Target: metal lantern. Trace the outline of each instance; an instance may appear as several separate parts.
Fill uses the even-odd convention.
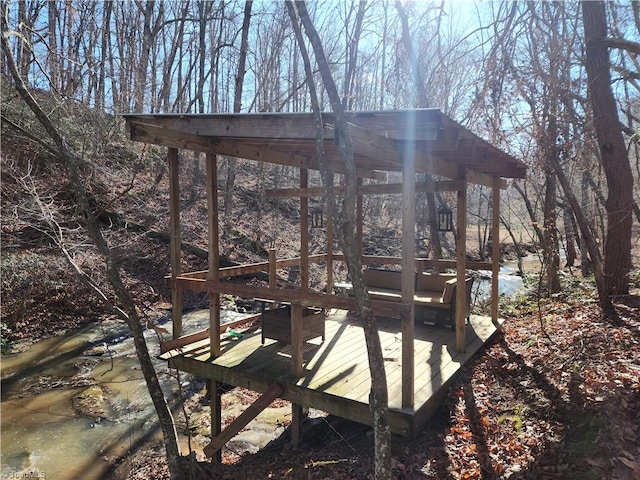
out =
[[[452,210],[445,205],[444,205],[439,208],[437,213],[438,219],[438,231],[447,232],[453,231],[453,214]]]
[[[325,225],[324,212],[323,210],[318,208],[319,209],[314,209],[311,213],[311,228],[324,228]]]

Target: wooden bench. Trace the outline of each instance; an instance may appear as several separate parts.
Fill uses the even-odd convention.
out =
[[[431,274],[421,273],[416,275],[416,289],[414,294],[415,316],[425,324],[450,326],[455,331],[457,283],[457,274]],[[465,308],[464,317],[468,320],[470,315],[471,305],[471,296],[473,277],[465,277]]]
[[[439,325],[446,325],[455,330],[455,318],[457,278],[456,274],[433,274],[421,273],[414,276],[415,286],[414,299],[416,319],[426,324]],[[366,269],[363,274],[369,297],[374,300],[395,301],[400,302],[402,298],[402,277],[401,272],[388,270]],[[470,314],[472,277],[466,277],[465,284],[465,316],[467,320]],[[353,296],[353,289],[347,289],[347,293]]]

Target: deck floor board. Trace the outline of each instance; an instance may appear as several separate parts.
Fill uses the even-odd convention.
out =
[[[246,334],[240,339],[231,339],[225,336],[221,342],[222,355],[214,359],[210,358],[208,340],[200,341],[168,356],[177,368],[203,377],[262,392],[275,382],[281,383],[284,388],[283,398],[298,404],[315,408],[356,421],[370,424],[369,395],[371,382],[364,331],[357,317],[345,311],[334,310],[326,320],[325,342],[318,337],[305,344],[303,377],[295,378],[291,373],[291,345],[267,339],[263,345],[260,330]],[[452,378],[460,369],[490,338],[498,329],[488,317],[472,315],[467,328],[466,352],[458,353],[455,349],[455,333],[448,328],[416,324],[414,345],[415,385],[415,403],[413,409],[401,409],[402,349],[401,322],[396,319],[378,318],[378,326],[388,384],[391,428],[395,433],[410,434],[420,430],[438,406]]]

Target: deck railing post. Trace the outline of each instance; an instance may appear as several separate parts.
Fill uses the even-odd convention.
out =
[[[208,267],[207,280],[220,281],[219,248],[219,223],[217,189],[217,158],[215,154],[206,153],[206,178],[208,229]],[[220,293],[209,293],[210,348],[212,358],[220,355]]]
[[[222,384],[219,382],[212,380],[208,380],[209,391],[210,395],[211,421],[211,438],[214,438],[222,432],[222,400],[220,391]],[[222,463],[222,450],[220,449],[212,456],[212,461],[218,463]]]
[[[455,320],[456,330],[456,347],[459,352],[464,352],[466,347],[466,315],[467,317],[465,280],[466,278],[466,263],[467,209],[467,197],[466,174],[465,168],[461,166],[459,178],[465,182],[464,187],[459,190],[457,196],[457,220],[456,261],[457,283],[455,303],[456,305],[456,316]]]
[[[268,248],[269,268],[268,272],[269,276],[269,286],[272,290],[277,288],[277,271],[276,267],[277,255],[277,249],[273,248]],[[275,309],[276,307],[275,302],[271,302],[268,309]]]
[[[302,196],[300,199],[300,247],[301,251],[300,268],[301,289],[304,291],[308,290],[309,284],[309,207],[308,209],[309,201],[308,197]],[[308,186],[308,170],[304,168],[300,170],[300,188],[305,190]]]
[[[500,252],[500,177],[494,177],[492,192],[492,272],[491,295],[491,313],[492,321],[497,325],[499,310],[498,312],[499,284]]]
[[[363,254],[363,229],[364,217],[363,198],[363,194],[358,194],[356,201],[356,237],[357,253],[361,258]],[[363,179],[359,176],[357,179],[357,186],[359,190],[363,184]]]
[[[328,214],[326,236],[327,244],[326,275],[326,291],[329,295],[333,293],[334,278],[333,273],[334,247],[334,225],[332,216]]]
[[[401,262],[402,272],[402,302],[410,305],[409,312],[402,317],[402,408],[410,408],[414,407],[415,389],[415,361],[414,348],[415,326],[415,311],[413,299],[415,291],[415,164],[415,151],[408,147],[403,158],[402,185],[402,258]]]

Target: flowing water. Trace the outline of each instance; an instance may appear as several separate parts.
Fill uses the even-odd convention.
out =
[[[524,287],[523,279],[518,270],[518,261],[509,261],[500,266],[499,275],[499,295],[510,296],[522,291]],[[489,298],[491,293],[491,271],[480,271],[480,281],[474,282],[473,291],[474,298]],[[531,273],[538,272],[540,268],[540,261],[537,255],[531,255],[522,259],[523,268],[526,273]]]
[[[45,339],[32,345],[25,352],[3,355],[1,361],[1,376],[2,380],[0,478],[44,477],[48,480],[82,479],[87,480],[104,478],[115,460],[134,450],[140,442],[161,436],[156,424],[155,412],[136,358],[132,340],[123,324],[106,322],[100,325],[89,327],[66,336]],[[192,330],[206,328],[209,314],[195,313],[185,316],[185,326]],[[166,396],[176,391],[176,383],[170,376],[159,374]],[[158,351],[156,333],[149,330],[146,335],[152,354]],[[237,320],[242,315],[227,311],[223,321],[227,322]],[[159,372],[167,372],[166,361],[157,361],[156,367]],[[164,327],[170,329],[170,321]]]

